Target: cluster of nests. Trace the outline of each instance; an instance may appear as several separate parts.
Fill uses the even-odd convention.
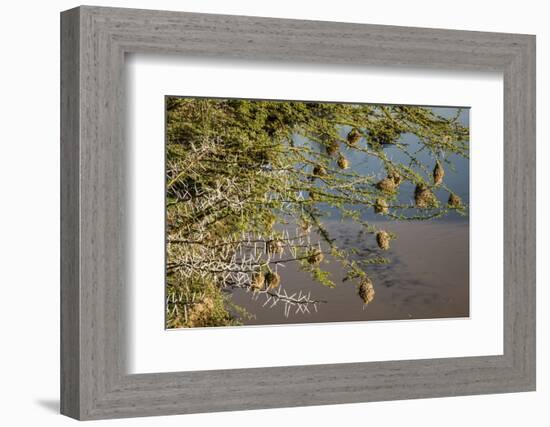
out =
[[[279,287],[281,280],[280,275],[276,272],[270,271],[264,272],[266,273],[259,272],[253,273],[250,283],[250,288],[255,291],[259,291],[265,288],[270,289],[275,289]]]
[[[376,183],[376,188],[380,190],[381,192],[390,194],[394,194],[401,183],[403,179],[401,175],[395,170],[389,170],[387,177]],[[389,208],[388,202],[383,197],[379,197],[375,202],[374,209],[375,213],[380,214],[384,214],[388,212]]]
[[[281,280],[280,275],[276,272],[268,271],[264,273],[259,272],[253,273],[250,283],[250,287],[254,290],[263,290],[264,288],[273,289],[279,287]],[[269,254],[274,254],[279,255],[283,254],[285,246],[283,241],[276,239],[266,242],[266,252]],[[324,255],[319,248],[314,248],[309,251],[305,257],[306,262],[311,265],[318,265],[323,261]],[[312,227],[308,224],[307,226],[308,230]]]
[[[415,206],[418,208],[434,208],[438,206],[439,202],[431,188],[427,185],[423,183],[418,183],[415,188],[414,194]],[[387,176],[375,184],[376,188],[383,193],[391,194],[395,194],[399,186],[403,179],[398,172],[394,170],[390,170]],[[445,173],[443,166],[439,160],[437,160],[432,173],[433,179],[433,186],[437,187],[442,184]],[[375,201],[374,208],[375,213],[384,214],[388,212],[389,208],[387,201],[384,197],[380,197]],[[460,197],[451,192],[448,199],[447,206],[451,208],[459,208],[463,205]]]
[[[256,292],[266,289],[275,289],[279,287],[282,279],[278,273],[269,270],[265,272],[257,272],[253,273],[250,282],[250,289]],[[365,275],[359,283],[358,294],[365,305],[368,304],[374,300],[375,292],[372,281]],[[319,265],[324,259],[324,255],[320,248],[312,248],[305,257],[305,261],[312,266]],[[385,230],[381,230],[376,233],[376,241],[379,248],[383,250],[388,250],[393,236]],[[274,253],[281,254],[284,250],[284,243],[280,240],[274,239],[266,243],[266,250],[270,253]]]
[[[374,145],[372,146],[394,144],[397,140],[401,134],[402,130],[389,126],[384,126],[386,127],[381,127],[375,130],[367,130],[368,140],[369,144]],[[347,135],[347,140],[349,145],[354,146],[359,142],[363,135],[357,128],[353,128]]]
[[[340,148],[339,144],[337,140],[332,140],[325,144],[325,148],[327,155],[332,157],[337,155],[336,162],[339,168],[344,170],[349,168],[349,162],[347,158],[340,152]],[[347,134],[347,141],[350,146],[356,146],[362,137],[361,133],[358,129],[354,128]],[[318,165],[314,167],[313,173],[314,177],[322,177],[327,175],[326,169],[322,165]]]
[[[333,140],[325,146],[326,153],[331,157],[337,155],[336,162],[340,169],[345,170],[349,168],[349,162],[347,158],[339,151],[339,143],[335,140]],[[318,165],[314,167],[313,173],[314,177],[322,177],[327,175],[326,169],[322,165]]]
[[[383,129],[379,131],[375,132],[369,132],[369,141],[373,147],[382,146],[390,144],[394,144],[399,137],[401,133],[392,129],[388,128],[389,129]]]
[[[398,172],[394,170],[389,170],[387,177],[376,183],[376,188],[383,192],[388,193],[395,193],[398,187],[401,183],[403,179]]]
[[[315,165],[312,172],[313,176],[311,178],[312,182],[316,178],[322,178],[328,175],[327,169],[322,165],[316,164],[318,165]],[[349,161],[341,154],[338,155],[337,163],[340,169],[348,169],[349,167]]]
[[[274,254],[279,255],[283,254],[284,250],[284,245],[283,241],[276,239],[266,242],[266,252],[269,254]],[[316,265],[320,264],[323,260],[324,256],[322,252],[319,248],[313,248],[306,254],[305,260],[311,265]],[[303,226],[307,228],[308,232],[312,227],[308,224]]]
[[[416,208],[433,208],[439,205],[437,198],[431,189],[425,184],[420,183],[416,185],[414,196]],[[391,169],[385,178],[376,183],[376,188],[383,193],[391,194],[395,194],[399,186],[402,182],[403,178],[398,171]],[[399,131],[392,128],[383,128],[374,133],[369,133],[369,137],[373,142],[381,144],[388,144],[395,140],[399,135]],[[349,161],[339,152],[339,143],[335,140],[333,140],[325,146],[326,151],[329,156],[337,155],[337,164],[342,169],[349,169]],[[443,182],[445,171],[441,162],[437,160],[432,173],[433,177],[433,186],[440,186]],[[387,201],[384,197],[380,197],[375,201],[374,210],[376,214],[386,214],[389,210],[389,206]],[[362,137],[362,133],[356,128],[352,128],[347,135],[347,141],[350,146],[356,146]],[[311,179],[322,178],[328,175],[327,169],[322,165],[314,165]],[[448,200],[448,206],[452,208],[459,208],[463,205],[457,194],[451,193]]]

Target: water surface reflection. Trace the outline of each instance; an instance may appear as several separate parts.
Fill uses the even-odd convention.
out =
[[[283,307],[278,305],[272,308],[262,307],[263,300],[254,301],[251,294],[238,289],[232,292],[232,300],[252,313],[255,317],[244,321],[244,325],[255,325],[347,321],[446,318],[469,317],[469,229],[467,221],[428,221],[424,222],[396,222],[376,223],[379,227],[395,233],[398,237],[392,241],[392,248],[385,253],[392,263],[384,265],[373,265],[368,271],[375,286],[376,298],[365,308],[359,298],[353,281],[341,282],[344,274],[338,263],[328,257],[324,266],[337,284],[337,288],[327,288],[312,280],[308,274],[301,271],[292,263],[279,270],[284,288],[288,291],[310,291],[313,298],[328,301],[318,306],[319,310],[310,314],[291,314],[288,318],[284,316]],[[359,249],[359,257],[374,247],[373,237],[361,233],[359,225],[335,222],[328,226],[340,247]]]

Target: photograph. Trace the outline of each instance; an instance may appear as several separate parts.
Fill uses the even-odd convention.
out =
[[[541,46],[550,34],[541,6],[460,4],[458,8],[424,7],[406,1],[323,5],[318,2],[246,2],[240,5],[202,0],[197,5],[144,2],[137,9],[116,1],[108,6],[58,5],[59,17],[50,3],[9,4],[6,39],[15,56],[4,68],[9,112],[5,182],[13,184],[12,218],[6,218],[8,258],[5,325],[27,313],[40,320],[40,333],[30,337],[14,327],[6,328],[8,346],[7,419],[27,425],[62,425],[78,420],[112,420],[113,424],[135,425],[151,420],[165,425],[190,421],[203,426],[313,424],[319,427],[368,418],[371,423],[435,426],[450,417],[460,427],[487,413],[501,427],[515,425],[527,418],[544,419],[550,380],[541,376],[539,326],[547,321],[537,259],[545,234],[537,221],[550,197],[540,197],[537,162],[544,111],[537,110],[548,71]],[[25,138],[30,99],[45,107],[31,117],[33,129],[43,130],[39,138]],[[27,282],[31,242],[36,278]],[[31,298],[26,298],[31,282],[37,282]],[[29,358],[38,348],[41,356],[31,363]],[[28,75],[38,67],[40,79]]]
[[[469,107],[363,104],[301,101],[209,98],[166,96],[165,195],[166,329],[226,326],[267,325],[356,321],[458,318],[469,317]]]

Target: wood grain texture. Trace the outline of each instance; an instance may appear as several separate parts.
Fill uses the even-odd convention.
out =
[[[62,413],[78,419],[94,419],[328,404],[535,390],[535,36],[355,24],[92,7],[85,6],[62,13],[62,155],[62,368],[61,389]],[[126,259],[128,235],[125,219],[127,178],[126,166],[124,55],[128,53],[174,54],[195,57],[293,62],[296,66],[318,63],[328,66],[384,65],[459,70],[501,71],[504,76],[504,195],[504,355],[497,356],[303,366],[131,375],[126,373],[125,291],[129,275]]]
[[[79,10],[71,10],[65,14],[61,24],[61,78],[62,98],[60,115],[61,119],[61,130],[60,162],[62,166],[61,177],[61,204],[60,209],[61,219],[61,296],[60,300],[61,314],[61,371],[60,383],[61,389],[61,412],[73,417],[78,417],[80,412],[80,388],[79,375],[80,371],[79,342],[80,309],[79,280],[79,181],[79,77]]]

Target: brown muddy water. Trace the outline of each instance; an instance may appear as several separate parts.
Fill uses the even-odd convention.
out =
[[[427,221],[423,222],[400,222],[374,223],[380,228],[395,233],[398,239],[392,241],[391,249],[383,254],[391,260],[390,264],[372,266],[367,270],[375,288],[375,300],[365,307],[357,294],[356,281],[342,282],[344,272],[338,263],[328,257],[322,267],[331,273],[331,278],[336,284],[336,288],[328,288],[312,280],[308,273],[300,271],[295,263],[289,263],[278,271],[281,276],[281,285],[289,293],[300,290],[311,293],[311,298],[327,301],[318,305],[318,311],[306,314],[292,312],[286,317],[281,303],[272,308],[262,306],[266,298],[261,294],[256,301],[251,294],[239,289],[231,292],[232,301],[247,310],[253,317],[242,322],[246,325],[293,324],[300,323],[382,320],[449,318],[469,317],[469,227],[467,222],[449,222]],[[360,227],[354,224],[336,223],[329,227],[341,248],[355,248],[364,253],[375,246],[373,235],[360,234]]]

